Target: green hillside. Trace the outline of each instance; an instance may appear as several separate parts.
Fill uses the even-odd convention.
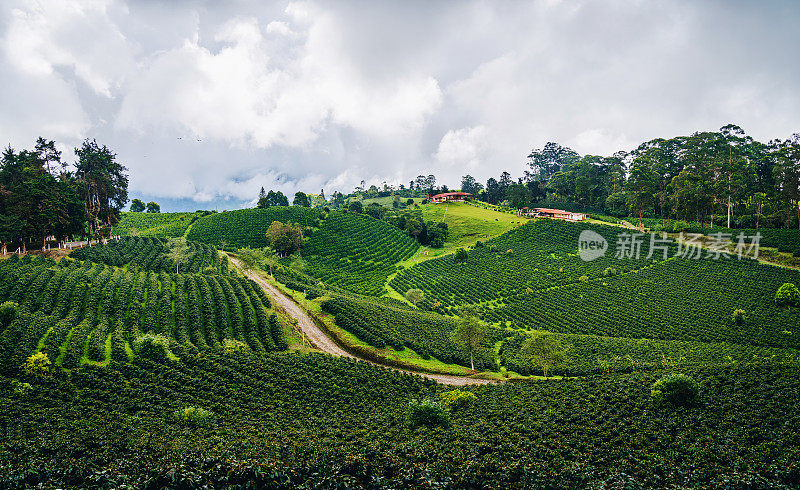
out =
[[[325,299],[321,304],[322,311],[333,315],[338,326],[357,336],[361,340],[380,349],[388,346],[398,351],[407,346],[424,359],[434,358],[445,363],[470,367],[470,359],[469,352],[452,341],[450,337],[456,325],[453,318],[419,310],[400,304],[393,304],[384,300],[332,293],[330,298]],[[496,370],[497,366],[490,347],[506,333],[498,329],[491,329],[486,338],[478,348],[475,357],[475,365],[477,370]]]
[[[0,362],[8,366],[18,366],[32,353],[43,351],[56,366],[71,368],[87,363],[107,363],[110,359],[127,360],[133,355],[131,348],[145,333],[163,336],[171,353],[180,357],[210,348],[219,348],[227,338],[244,342],[244,348],[261,353],[286,347],[281,330],[268,316],[269,300],[262,291],[248,280],[229,275],[181,274],[148,271],[134,272],[106,265],[63,259],[58,263],[27,256],[19,261],[15,256],[0,263],[0,303],[11,301],[18,305],[16,319],[0,333]]]
[[[70,256],[79,260],[90,260],[94,262],[121,267],[127,265],[131,265],[143,270],[161,271],[170,272],[175,271],[176,263],[166,255],[169,250],[165,244],[165,240],[157,238],[137,237],[123,237],[117,241],[112,241],[107,244],[81,248],[72,252]],[[221,260],[217,250],[212,246],[196,242],[188,241],[189,253],[187,260],[179,265],[179,272],[199,272],[208,267],[216,269],[222,268],[227,259]]]
[[[150,237],[176,237],[183,236],[191,224],[202,217],[211,213],[207,211],[197,212],[159,213],[144,213],[122,212],[120,221],[111,232],[112,235],[134,235]]]
[[[211,244],[218,248],[235,249],[244,247],[261,248],[269,245],[265,233],[273,221],[298,223],[302,226],[318,226],[323,210],[293,206],[291,207],[271,207],[263,209],[245,209],[211,214],[196,221],[187,235],[187,239]]]
[[[421,260],[447,254],[459,247],[473,246],[477,241],[486,241],[502,234],[527,221],[527,218],[521,218],[512,213],[501,212],[476,205],[465,203],[429,204],[421,205],[422,217],[427,221],[448,223],[449,236],[442,249],[427,249],[428,255],[417,256]]]
[[[611,248],[615,243],[619,228],[599,225],[568,223],[552,220],[533,220],[471,250],[465,264],[454,263],[452,255],[423,262],[401,272],[391,280],[390,285],[401,294],[412,288],[424,289],[427,297],[426,303],[429,307],[437,302],[443,307],[499,300],[531,289],[535,291],[578,282],[583,275],[589,278],[602,277],[607,268],[611,268],[620,273],[638,269],[653,264],[653,259],[647,260],[647,246],[639,260],[630,259],[616,260],[611,252],[604,257],[590,262],[583,261],[578,255],[578,242],[580,234],[584,229],[592,230],[605,238]]]
[[[686,371],[702,386],[700,407],[672,409],[654,406],[648,389],[665,371],[558,381],[466,388],[477,396],[473,406],[451,411],[449,427],[408,427],[406,413],[411,399],[438,398],[449,387],[364,363],[321,355],[226,356],[214,353],[201,357],[187,357],[178,362],[160,362],[138,357],[133,363],[112,361],[106,369],[86,365],[67,376],[9,378],[17,375],[4,364],[0,382],[0,457],[0,486],[7,488],[46,487],[218,488],[236,485],[265,488],[326,488],[338,486],[377,488],[581,488],[642,487],[787,488],[797,486],[800,430],[795,409],[800,400],[799,368],[777,364],[732,364]],[[203,408],[214,414],[201,425],[182,423],[173,415],[189,407]]]
[[[323,280],[327,284],[363,294],[379,296],[385,292],[384,286],[389,275],[397,271],[396,264],[412,256],[418,247],[417,242],[400,230],[383,221],[364,215],[352,213],[332,212],[323,222],[320,228],[309,239],[302,252],[308,263],[307,273]]]

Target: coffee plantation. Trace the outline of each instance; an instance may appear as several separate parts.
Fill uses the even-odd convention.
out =
[[[202,215],[184,229],[189,250],[177,273],[163,236],[130,236],[77,250],[57,261],[27,254],[0,260],[0,454],[0,487],[221,487],[235,485],[269,487],[622,487],[794,487],[800,484],[800,423],[793,410],[800,398],[799,310],[774,301],[783,283],[800,284],[800,271],[746,260],[694,260],[677,257],[674,243],[648,257],[650,243],[645,239],[639,259],[617,258],[613,252],[621,227],[535,219],[466,250],[463,262],[448,255],[417,261],[418,243],[384,220],[352,212],[279,206]],[[299,224],[304,235],[300,252],[247,272],[294,296],[289,299],[244,276],[234,254],[243,247],[267,247],[266,230],[273,221]],[[564,360],[550,369],[548,381],[521,351],[529,338],[545,334],[564,348]],[[370,363],[311,352],[302,318],[294,319],[293,306],[307,311],[329,340]],[[486,331],[474,353],[476,373],[470,370],[470,352],[452,336],[465,309],[475,307]],[[579,239],[589,229],[608,243],[607,254],[588,262],[580,257]],[[483,386],[480,379],[444,376],[440,381],[465,385],[455,389],[427,378],[431,373],[459,373],[500,382]],[[402,295],[415,288],[423,291],[412,304]],[[400,372],[374,363],[417,372]]]
[[[175,271],[177,264],[166,255],[169,250],[164,239],[155,238],[131,237],[123,237],[117,241],[112,241],[105,245],[81,248],[71,253],[71,257],[81,260],[90,260],[94,262],[120,267],[131,265],[143,270],[162,271],[168,272]],[[202,243],[188,241],[189,255],[186,261],[178,264],[179,272],[200,272],[207,268],[220,269],[223,273],[227,266],[220,258],[215,247]]]

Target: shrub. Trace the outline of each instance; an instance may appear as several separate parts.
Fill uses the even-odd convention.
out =
[[[589,276],[583,275],[579,277],[579,281],[584,282],[588,282],[589,278],[587,277]]]
[[[471,392],[456,389],[451,391],[444,392],[440,395],[445,406],[452,410],[456,410],[470,406],[477,400],[477,396]]]
[[[800,291],[793,283],[784,283],[777,289],[775,296],[775,302],[778,307],[787,307],[789,308],[798,306],[800,303]]]
[[[699,385],[695,382],[693,378],[683,374],[672,374],[663,377],[654,383],[651,389],[651,395],[655,403],[660,404],[670,404],[674,406],[692,406],[697,404],[699,396]]]
[[[47,355],[41,351],[29,356],[23,366],[24,369],[27,374],[31,374],[43,376],[47,374],[49,370],[49,366],[51,363]]]
[[[733,311],[732,317],[737,326],[741,326],[744,320],[745,311],[742,309],[737,309]]]
[[[169,341],[165,336],[148,333],[137,338],[133,344],[133,349],[136,355],[160,361],[165,361],[174,357],[169,348]]]
[[[611,267],[607,267],[603,272],[603,276],[607,277],[616,275],[617,274],[617,270],[616,269]]]
[[[305,295],[306,299],[312,300],[320,297],[321,295],[320,291],[315,289],[310,289],[306,291]]]
[[[230,338],[226,338],[223,342],[223,350],[225,354],[232,355],[245,354],[249,352],[249,348],[244,342]]]
[[[214,415],[211,411],[190,406],[180,410],[175,411],[174,415],[177,421],[182,424],[191,427],[204,427],[210,425],[213,420]]]
[[[673,231],[677,233],[679,233],[685,231],[690,228],[690,225],[685,221],[680,220],[673,223]]]
[[[11,384],[13,392],[17,395],[22,396],[26,395],[32,388],[31,384],[24,382],[20,382],[17,380],[12,380]]]
[[[427,398],[422,401],[412,400],[409,404],[407,415],[408,423],[410,428],[415,428],[423,425],[428,427],[441,426],[445,427],[449,426],[450,420],[449,413],[445,407],[439,402]]]
[[[483,242],[479,240],[475,242],[475,248],[483,248],[485,246]]]
[[[17,315],[17,311],[19,306],[18,304],[12,301],[7,301],[0,305],[0,327],[4,328],[8,326],[13,322]]]

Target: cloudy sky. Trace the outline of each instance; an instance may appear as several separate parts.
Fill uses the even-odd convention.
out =
[[[39,135],[58,142],[71,162],[73,148],[87,136],[109,146],[130,170],[130,196],[160,201],[164,210],[241,207],[253,199],[261,186],[286,192],[349,191],[363,179],[370,183],[407,183],[417,175],[433,173],[452,188],[466,172],[482,181],[505,170],[520,176],[530,149],[555,140],[583,154],[607,154],[632,148],[649,139],[716,129],[733,121],[757,139],[785,138],[800,130],[800,65],[796,48],[800,45],[800,2],[594,1],[397,1],[287,2],[2,0],[0,8],[0,144],[29,149]]]

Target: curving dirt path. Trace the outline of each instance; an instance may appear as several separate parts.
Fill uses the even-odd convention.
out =
[[[229,255],[231,262],[247,276],[261,286],[274,302],[284,308],[287,313],[293,317],[311,345],[323,352],[336,356],[353,358],[398,371],[421,376],[431,379],[443,384],[458,386],[484,384],[494,384],[498,381],[471,378],[460,376],[427,373],[418,371],[411,371],[376,363],[353,355],[343,349],[324,332],[319,327],[310,317],[303,308],[292,299],[266,281],[254,271],[245,271],[237,259]]]

